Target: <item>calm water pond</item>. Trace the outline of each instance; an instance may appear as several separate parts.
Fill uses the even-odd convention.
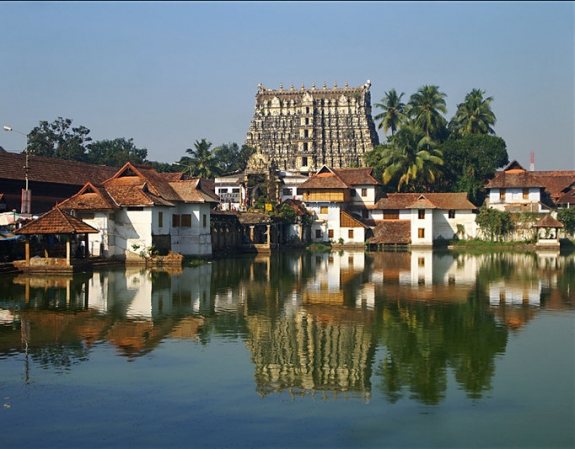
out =
[[[176,271],[150,271],[134,267],[71,277],[0,276],[0,418],[3,425],[0,448],[200,447],[298,447],[575,448],[574,338],[575,255],[506,253],[474,255],[416,251],[401,253],[372,253],[341,251],[328,253],[287,253],[269,256],[234,257]]]

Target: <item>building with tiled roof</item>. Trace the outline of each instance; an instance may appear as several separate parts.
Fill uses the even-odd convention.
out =
[[[409,244],[415,246],[432,246],[434,241],[441,238],[450,239],[456,236],[460,238],[472,238],[476,236],[478,229],[475,221],[477,208],[468,199],[466,192],[459,193],[389,193],[379,199],[369,210],[371,223],[375,224],[374,236],[367,241],[371,244]]]
[[[550,171],[529,171],[523,168],[515,159],[501,171],[497,172],[494,178],[485,186],[488,196],[485,203],[488,207],[513,212],[548,212],[558,206],[567,206],[571,204],[567,195],[575,190],[575,171],[564,170]]]
[[[371,235],[371,228],[362,220],[368,217],[368,207],[373,206],[376,200],[378,183],[371,174],[373,168],[351,168],[337,169],[324,166],[315,174],[301,184],[297,190],[307,208],[314,216],[311,232],[312,240],[318,242],[339,242],[347,244],[364,244],[365,240]]]
[[[59,204],[59,208],[70,212],[100,231],[96,236],[90,236],[89,249],[90,254],[123,260],[137,260],[153,251],[158,251],[161,256],[170,252],[181,254],[185,256],[203,256],[212,254],[210,226],[210,209],[220,201],[212,192],[203,190],[201,180],[184,180],[172,174],[157,173],[154,169],[137,167],[128,162],[111,177],[98,185],[89,182],[81,188],[79,192]]]
[[[78,162],[53,158],[28,155],[28,187],[31,192],[31,213],[38,214],[44,213],[52,209],[56,204],[73,195],[88,182],[98,184],[113,176],[117,172],[118,168]],[[0,149],[0,194],[3,194],[6,210],[14,210],[21,211],[21,204],[22,192],[25,188],[26,182],[26,155],[22,153],[12,153]]]

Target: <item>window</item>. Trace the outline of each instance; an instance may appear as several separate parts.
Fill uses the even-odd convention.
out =
[[[309,132],[306,128],[304,131],[304,136],[305,138],[309,137]]]
[[[500,201],[505,201],[506,191],[505,189],[500,189],[500,196],[499,194]]]
[[[424,219],[425,217],[425,210],[423,209],[419,209],[418,212],[418,218],[420,219]]]
[[[523,198],[524,200],[528,200],[529,198],[529,189],[525,188],[523,190]]]
[[[349,229],[348,232],[348,237],[349,239],[353,239],[354,237],[354,231],[353,229]]]
[[[226,188],[220,188],[219,191],[220,194],[225,193],[229,192],[228,191],[228,189]]]
[[[329,229],[328,232],[328,237],[331,239],[333,239],[334,235],[334,231],[333,229]]]
[[[316,229],[315,233],[315,237],[318,239],[320,239],[322,237],[322,233],[320,229]]]
[[[399,210],[385,210],[383,213],[383,218],[384,220],[399,219]]]
[[[425,229],[423,228],[418,228],[418,238],[422,239],[425,238]]]
[[[202,215],[202,219],[203,227],[205,228],[207,225],[207,215],[205,214]]]
[[[172,216],[172,227],[180,227],[180,215],[174,214]]]
[[[240,193],[240,189],[238,188],[233,188],[232,191],[232,193]]]
[[[425,258],[423,257],[419,257],[418,260],[418,266],[422,267],[425,266]]]
[[[283,191],[283,195],[286,196],[291,196],[292,192],[292,189],[290,188],[284,188]]]
[[[448,218],[450,219],[454,219],[455,217],[455,210],[449,210],[448,213]]]
[[[158,225],[159,227],[163,227],[163,212],[159,211],[158,214]]]
[[[328,214],[328,207],[326,206],[321,206],[320,211],[321,214]]]
[[[303,167],[307,167],[308,163],[308,158],[306,157],[302,157],[302,165]],[[304,150],[308,151],[307,150],[307,143],[305,143],[304,146]]]
[[[361,195],[362,197],[366,197],[367,195],[367,190],[366,188],[362,188],[361,191]]]
[[[191,227],[191,214],[182,214],[181,217],[181,227]]]

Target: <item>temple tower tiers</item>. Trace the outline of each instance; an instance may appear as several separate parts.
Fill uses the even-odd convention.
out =
[[[347,83],[344,88],[338,88],[334,82],[334,88],[327,88],[325,83],[321,89],[316,89],[315,82],[309,90],[303,84],[299,90],[295,90],[292,84],[289,90],[284,90],[281,84],[279,90],[268,89],[259,84],[255,104],[255,111],[246,140],[246,144],[253,147],[270,158],[280,170],[297,170],[301,172],[313,172],[325,165],[335,168],[345,168],[355,164],[365,166],[362,155],[372,150],[379,142],[378,137],[372,117],[370,88],[371,84],[369,79],[365,84],[357,87],[349,87]]]

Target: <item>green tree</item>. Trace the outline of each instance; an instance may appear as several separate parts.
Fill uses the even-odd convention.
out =
[[[378,126],[378,129],[383,128],[384,133],[387,134],[388,130],[391,130],[391,135],[393,136],[397,130],[408,120],[405,111],[406,106],[401,100],[404,94],[403,92],[398,95],[395,89],[391,89],[390,91],[385,93],[385,97],[381,101],[381,103],[376,103],[375,106],[383,110],[383,112],[375,116],[375,120],[381,120]]]
[[[188,148],[185,152],[191,156],[185,156],[179,161],[179,165],[186,165],[189,169],[189,175],[193,177],[208,178],[212,178],[217,176],[221,173],[221,169],[218,164],[217,160],[212,153],[210,149],[212,143],[207,141],[204,137],[201,141],[197,141],[193,144],[195,149]]]
[[[573,236],[575,233],[575,208],[560,208],[557,214],[557,218],[564,226],[564,230],[568,235]]]
[[[484,98],[485,90],[474,89],[466,95],[464,102],[458,105],[456,113],[450,122],[448,127],[451,134],[455,134],[462,137],[474,134],[496,134],[492,127],[496,123],[496,118],[491,108],[491,104],[493,97]]]
[[[84,126],[72,127],[72,120],[67,118],[58,117],[54,122],[40,121],[38,126],[31,131],[28,136],[28,151],[32,154],[40,156],[79,161],[85,161],[86,153],[86,144],[92,140],[88,135],[91,131]]]
[[[384,147],[380,154],[380,163],[383,168],[382,182],[385,186],[393,182],[397,182],[397,191],[408,190],[417,191],[421,189],[429,191],[433,189],[433,185],[441,174],[440,168],[443,164],[442,153],[431,139],[423,134],[421,130],[405,125],[395,135],[388,146]]]
[[[416,93],[411,96],[408,104],[409,110],[409,115],[413,122],[413,124],[423,130],[427,137],[436,141],[440,141],[445,134],[447,122],[442,114],[447,113],[446,102],[445,103],[446,94],[439,91],[439,87],[432,85],[423,85]]]
[[[142,164],[146,162],[147,153],[147,149],[138,149],[133,142],[133,139],[117,138],[113,140],[103,140],[94,142],[88,145],[88,152],[86,155],[86,161],[95,164],[121,167],[127,162]]]
[[[237,143],[230,143],[228,144],[223,144],[213,150],[213,154],[221,169],[222,173],[232,173],[245,170],[249,157],[254,153],[254,148],[246,145],[245,144],[240,148]]]
[[[485,199],[486,193],[484,187],[494,176],[497,169],[506,166],[509,162],[508,154],[505,141],[501,138],[496,136],[471,134],[464,137],[457,138],[452,136],[441,145],[444,163],[443,190],[454,192],[467,192],[471,202],[478,206],[482,204]]]
[[[501,211],[483,206],[482,205],[476,218],[477,223],[484,234],[489,236],[491,241],[501,241],[503,238],[514,230],[514,223],[509,213],[505,211]]]

